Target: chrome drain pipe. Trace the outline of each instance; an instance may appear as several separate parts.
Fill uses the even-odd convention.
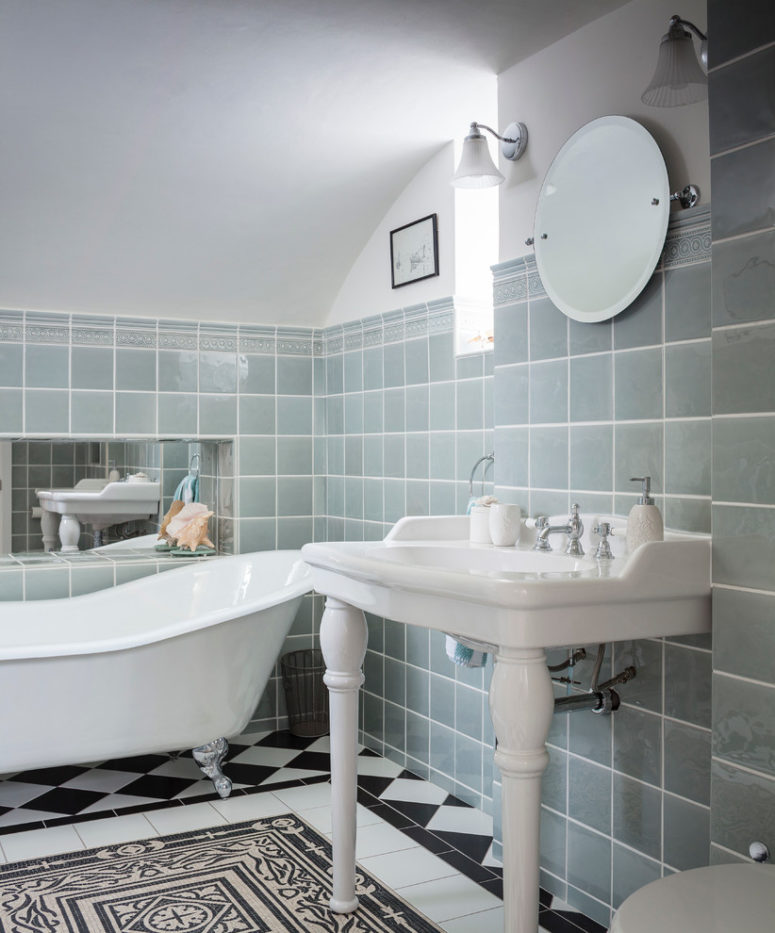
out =
[[[572,712],[578,710],[590,710],[599,714],[609,714],[620,707],[620,697],[616,691],[608,688],[597,691],[555,698],[554,703],[554,713]]]

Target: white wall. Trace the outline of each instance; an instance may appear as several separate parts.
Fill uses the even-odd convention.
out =
[[[355,262],[338,293],[326,321],[327,326],[452,295],[454,291],[454,190],[450,183],[454,168],[454,147],[451,141],[426,163],[387,211]],[[439,276],[393,289],[391,285],[390,231],[432,213],[438,214]],[[466,129],[468,124],[465,119],[461,121],[461,135]]]
[[[654,135],[666,162],[672,192],[692,183],[700,187],[702,204],[710,202],[710,174],[707,101],[678,108],[652,108],[641,103],[640,96],[653,75],[660,40],[676,7],[672,0],[635,0],[504,71],[499,77],[499,124],[502,128],[515,119],[526,123],[529,133],[528,149],[520,161],[514,164],[499,160],[507,181],[500,188],[500,261],[505,261],[528,253],[524,240],[533,235],[534,213],[543,178],[555,154],[570,135],[587,122],[604,115],[617,114],[637,119]],[[681,16],[706,31],[706,0],[683,0],[678,7]]]

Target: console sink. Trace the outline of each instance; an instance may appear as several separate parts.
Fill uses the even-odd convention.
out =
[[[532,551],[534,532],[524,527],[520,546],[501,548],[468,543],[468,517],[414,517],[401,519],[383,542],[320,543],[304,546],[303,557],[312,568],[316,589],[365,610],[403,622],[440,630],[508,648],[544,648],[667,635],[692,634],[707,631],[710,593],[710,536],[667,531],[664,541],[645,544],[629,556],[624,550],[624,519],[606,518],[615,528],[610,542],[615,559],[604,561],[591,558],[595,542],[588,531],[583,539],[586,554],[582,558],[563,554],[561,540],[552,552]],[[585,529],[595,527],[599,516],[583,515]]]
[[[554,710],[554,692],[543,649],[651,637],[698,634],[710,630],[710,536],[666,531],[664,541],[643,544],[630,555],[625,550],[623,518],[582,515],[584,557],[564,554],[562,535],[551,536],[552,552],[531,550],[536,531],[523,526],[520,546],[500,548],[469,543],[469,518],[456,516],[403,518],[381,542],[340,542],[305,544],[301,554],[311,568],[314,588],[327,597],[320,630],[320,642],[326,665],[325,681],[330,691],[333,843],[333,911],[344,913],[355,910],[356,763],[358,700],[368,635],[363,610],[408,624],[446,632],[494,650],[495,662],[490,689],[490,711],[497,742],[494,759],[502,778],[504,901],[504,930],[508,933],[535,933],[538,929],[539,829],[542,774],[549,760],[545,745]],[[611,524],[613,560],[594,559],[594,528],[600,520]],[[567,516],[550,519],[550,525],[566,526]]]

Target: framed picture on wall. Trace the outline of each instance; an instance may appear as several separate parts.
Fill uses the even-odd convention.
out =
[[[397,288],[420,280],[439,275],[437,215],[435,213],[390,231],[392,287]]]

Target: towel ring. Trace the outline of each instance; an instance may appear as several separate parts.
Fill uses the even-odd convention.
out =
[[[189,473],[194,473],[198,477],[200,469],[199,465],[201,458],[199,453],[194,453],[190,459],[189,468]]]

